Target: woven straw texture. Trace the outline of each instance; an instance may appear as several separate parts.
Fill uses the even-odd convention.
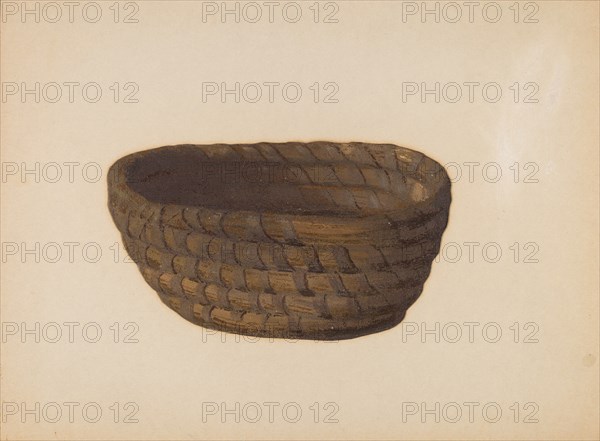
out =
[[[388,144],[314,142],[314,143],[183,145],[163,147],[126,156],[113,164],[108,174],[109,209],[129,254],[136,263],[145,279],[167,305],[191,322],[213,329],[256,336],[319,339],[351,338],[393,327],[404,318],[407,308],[419,297],[439,249],[442,234],[446,226],[451,198],[449,177],[438,163],[416,151]]]

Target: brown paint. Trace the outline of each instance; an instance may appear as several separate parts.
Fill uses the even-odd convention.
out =
[[[155,289],[166,304],[188,320],[207,328],[258,336],[315,339],[348,339],[389,328],[402,321],[408,308],[420,295],[447,223],[450,200],[450,181],[442,166],[419,152],[389,144],[315,142],[311,143],[186,145],[170,146],[135,153],[118,160],[109,171],[109,208],[131,258],[137,263],[146,281]]]

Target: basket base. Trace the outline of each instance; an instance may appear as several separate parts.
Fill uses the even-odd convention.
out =
[[[194,314],[190,314],[186,308],[181,308],[181,303],[173,303],[173,298],[162,294],[158,295],[169,308],[188,321],[204,328],[216,331],[259,338],[293,340],[320,340],[325,341],[346,340],[384,331],[392,328],[401,323],[405,316],[407,309],[390,311],[384,315],[356,320],[345,321],[341,320],[336,321],[330,326],[322,326],[315,327],[308,324],[303,325],[301,320],[296,322],[295,327],[281,327],[249,326],[231,322],[219,323],[214,320],[207,320],[200,316]]]
[[[278,331],[264,330],[266,331],[259,330],[255,331],[251,330],[243,330],[238,327],[219,326],[219,325],[191,322],[205,328],[215,330],[215,331],[260,338],[290,340],[311,340],[330,341],[347,340],[385,331],[390,329],[402,322],[406,314],[406,310],[390,319],[371,325],[356,329],[336,329],[329,332],[322,331],[314,332],[309,332],[301,331],[293,332],[289,330]]]

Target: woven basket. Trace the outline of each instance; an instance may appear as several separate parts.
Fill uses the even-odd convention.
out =
[[[447,224],[451,184],[443,167],[421,153],[393,145],[317,142],[311,143],[182,145],[164,147],[132,154],[117,161],[108,172],[109,208],[130,256],[138,265],[144,278],[167,305],[188,320],[208,328],[255,336],[320,339],[350,338],[390,328],[402,320],[408,307],[417,299],[430,272],[431,263],[439,251],[441,236]]]

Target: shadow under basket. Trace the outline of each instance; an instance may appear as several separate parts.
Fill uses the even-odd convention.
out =
[[[158,293],[163,302],[187,320],[207,328],[254,336],[327,340],[351,338],[391,328],[403,319],[408,308],[420,295],[440,246],[441,236],[447,224],[451,196],[449,179],[442,165],[416,151],[389,144],[307,142],[246,144],[176,145],[139,152],[120,159],[111,168],[108,175],[109,209],[130,256],[137,264],[145,280]]]

